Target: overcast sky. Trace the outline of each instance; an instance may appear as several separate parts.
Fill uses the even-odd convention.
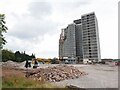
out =
[[[82,18],[81,17],[81,15],[92,12],[95,12],[96,15],[98,20],[99,34],[100,42],[101,54],[101,58],[118,58],[118,1],[120,0],[0,0],[0,13],[4,13],[6,16],[5,20],[6,22],[6,26],[7,26],[9,30],[8,31],[5,35],[6,38],[8,43],[4,46],[5,49],[9,49],[13,51],[18,51],[16,50],[22,51],[26,51],[26,53],[30,54],[34,53],[37,57],[49,58],[58,57],[59,40],[60,32],[61,34],[61,29],[67,27],[67,25],[73,22],[73,20]]]

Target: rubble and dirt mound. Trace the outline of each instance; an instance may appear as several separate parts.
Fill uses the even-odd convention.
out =
[[[57,82],[67,79],[72,79],[77,78],[83,75],[86,75],[86,73],[82,71],[80,71],[76,68],[73,66],[62,65],[58,65],[58,66],[43,68],[35,69],[36,70],[32,69],[34,70],[30,70],[26,73],[26,77],[30,77],[35,79],[33,80],[41,80],[51,82]]]
[[[24,68],[26,61],[22,62],[15,62],[10,60],[6,62],[1,62],[2,67],[4,68],[8,68],[11,69],[9,68],[14,69],[25,69],[25,66]]]
[[[2,67],[9,68],[15,68],[19,67],[19,63],[15,62],[8,60],[10,61],[4,62],[2,62]]]
[[[75,67],[71,65],[72,66],[67,65],[63,65],[61,64],[56,66],[55,64],[55,66],[51,65],[47,67],[43,68],[42,66],[42,68],[32,69],[33,68],[26,69],[24,66],[25,62],[20,63],[11,61],[6,61],[8,62],[2,62],[2,68],[6,70],[8,69],[11,70],[22,70],[22,72],[25,73],[26,78],[27,77],[33,78],[34,80],[43,81],[53,82],[57,82],[67,79],[72,79],[77,78],[83,75],[86,75],[86,73],[82,71],[80,71]],[[24,69],[21,69],[21,67],[24,67]]]

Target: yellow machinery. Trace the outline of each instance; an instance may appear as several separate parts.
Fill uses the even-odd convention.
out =
[[[51,62],[50,59],[40,58],[33,58],[32,60],[32,64],[34,64],[35,60],[36,60],[44,64],[49,64]]]

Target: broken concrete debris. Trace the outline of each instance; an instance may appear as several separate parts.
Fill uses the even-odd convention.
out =
[[[30,77],[34,79],[35,80],[39,80],[37,81],[41,80],[51,82],[57,82],[67,79],[71,79],[78,78],[83,75],[86,75],[86,73],[82,71],[79,70],[73,66],[62,65],[58,65],[58,66],[43,68],[33,69],[28,71],[26,74],[27,77]]]

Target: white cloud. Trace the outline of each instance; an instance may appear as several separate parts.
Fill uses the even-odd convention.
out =
[[[0,8],[0,12],[6,14],[6,19],[7,25],[9,29],[7,35],[6,33],[6,38],[8,42],[5,47],[14,50],[18,50],[25,51],[29,53],[34,53],[39,57],[57,57],[58,55],[58,42],[59,36],[61,29],[67,27],[67,25],[73,22],[73,20],[81,18],[81,15],[87,13],[95,11],[98,21],[99,29],[99,33],[101,50],[101,54],[102,58],[117,58],[118,52],[118,28],[117,30],[118,24],[118,15],[117,11],[118,0],[75,0],[59,0],[55,1],[47,0],[43,2],[44,1],[38,0],[35,1],[31,0],[10,0],[12,1],[6,0],[0,0],[0,6],[3,8]]]

